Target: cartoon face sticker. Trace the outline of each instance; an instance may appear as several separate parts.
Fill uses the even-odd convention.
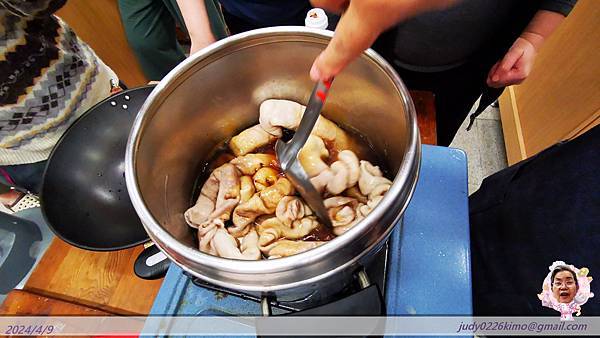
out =
[[[549,268],[550,271],[544,280],[542,287],[542,291],[538,296],[544,306],[555,309],[561,313],[561,320],[573,320],[572,313],[580,314],[581,310],[581,306],[594,296],[590,288],[592,277],[588,276],[589,270],[586,268],[579,269],[572,265],[569,265],[562,261],[555,261]]]

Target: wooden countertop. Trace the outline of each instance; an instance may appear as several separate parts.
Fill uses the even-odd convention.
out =
[[[162,283],[162,279],[149,281],[138,278],[133,271],[133,265],[139,253],[143,250],[143,246],[112,252],[96,252],[79,249],[68,244],[59,239],[55,238],[25,285],[24,290],[29,293],[77,305],[82,308],[90,308],[107,313],[121,315],[143,315],[148,314],[155,298]],[[16,290],[11,292],[0,309],[0,313],[7,314],[14,314],[13,309],[21,309],[21,313],[40,314],[45,312],[36,312],[39,308],[34,299],[24,296]],[[59,312],[65,308],[59,307],[51,314],[76,314],[73,312]],[[83,315],[89,312],[79,312]]]
[[[413,100],[417,114],[417,123],[420,131],[421,141],[423,144],[436,145],[437,143],[436,115],[434,95],[430,92],[426,91],[410,91],[410,94]]]
[[[0,313],[15,315],[19,316],[38,315],[47,316],[58,315],[101,316],[111,315],[111,314],[100,310],[82,306],[77,304],[42,296],[23,290],[13,290],[7,297],[0,308]]]
[[[149,281],[138,278],[133,271],[133,265],[143,246],[112,252],[96,252],[79,249],[55,238],[27,282],[23,291],[15,290],[10,293],[0,308],[0,314],[39,315],[103,315],[107,314],[122,315],[144,315],[149,313],[157,293],[162,283],[162,279]],[[410,91],[416,108],[421,139],[424,144],[436,144],[436,130],[434,98],[430,92]]]

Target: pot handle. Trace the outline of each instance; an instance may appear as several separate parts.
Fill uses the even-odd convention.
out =
[[[134,265],[134,271],[137,276],[143,279],[151,280],[164,277],[171,263],[167,256],[163,252],[158,249],[158,247],[151,242],[140,254],[137,258]]]

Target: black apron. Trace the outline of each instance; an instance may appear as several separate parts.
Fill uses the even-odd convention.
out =
[[[588,267],[593,278],[590,289],[597,295],[582,306],[582,316],[600,315],[600,188],[600,125],[571,141],[557,144],[531,158],[516,164],[485,179],[480,189],[470,197],[470,210],[474,315],[522,315],[533,316],[542,315],[559,316],[558,312],[542,306],[537,294],[541,292],[542,282],[549,271],[548,267],[555,261],[561,260],[578,268]]]

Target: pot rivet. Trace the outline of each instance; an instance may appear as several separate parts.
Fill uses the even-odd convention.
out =
[[[130,100],[130,97],[127,95],[125,95],[124,98],[126,100]]]
[[[122,107],[123,109],[127,109],[129,107],[125,104],[123,104]]]
[[[114,101],[112,101],[110,102],[111,106],[115,106],[118,104]]]

